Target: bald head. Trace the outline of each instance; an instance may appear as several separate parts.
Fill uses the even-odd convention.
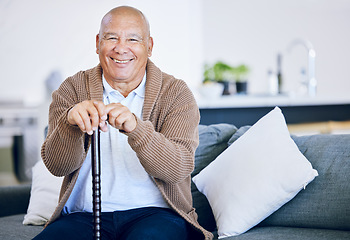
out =
[[[144,14],[139,10],[133,7],[127,6],[121,6],[112,9],[103,17],[101,22],[100,29],[100,33],[101,33],[106,25],[107,25],[111,22],[113,18],[116,18],[126,16],[133,16],[138,18],[142,21],[140,21],[145,29],[149,37],[150,35],[150,26],[148,21]]]

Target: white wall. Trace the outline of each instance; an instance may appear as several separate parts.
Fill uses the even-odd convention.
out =
[[[0,66],[1,72],[0,85],[0,102],[21,101],[30,106],[38,106],[40,114],[39,118],[38,141],[40,146],[44,138],[43,131],[47,124],[48,110],[51,99],[46,90],[45,81],[53,71],[57,71],[63,80],[79,71],[91,68],[98,64],[98,56],[95,52],[95,37],[98,32],[102,17],[112,8],[121,5],[128,5],[136,7],[143,11],[151,24],[151,34],[154,39],[153,55],[151,59],[164,71],[186,81],[191,88],[195,87],[202,74],[202,51],[200,38],[201,34],[201,0],[180,0],[176,1],[168,0],[98,0],[61,0],[57,1],[51,0],[0,0]]]
[[[78,71],[95,66],[98,60],[95,50],[95,38],[102,16],[110,9],[118,5],[128,4],[140,8],[148,18],[151,24],[151,32],[154,38],[155,44],[152,60],[165,71],[185,80],[193,88],[201,83],[203,63],[207,62],[211,63],[217,60],[224,60],[232,64],[245,63],[253,69],[250,79],[250,92],[264,92],[267,88],[266,75],[269,68],[275,69],[277,52],[284,52],[288,44],[295,38],[306,38],[312,42],[316,50],[316,73],[319,94],[347,94],[350,87],[350,70],[348,60],[350,53],[350,33],[349,29],[350,17],[350,0],[295,0],[291,1],[269,0],[181,0],[177,1],[167,0],[100,0],[63,0],[59,1],[35,0],[1,0],[0,5],[0,55],[1,77],[0,100],[18,99],[36,103],[45,99],[45,90],[44,81],[54,69],[60,71],[63,79]],[[286,87],[293,88],[292,84],[300,78],[298,74],[300,67],[306,64],[306,52],[301,48],[296,48],[292,53],[284,57],[283,64]]]
[[[152,59],[162,70],[185,80],[191,87],[201,76],[201,43],[199,39],[201,28],[197,26],[201,21],[201,4],[200,0],[189,1],[185,0],[172,1],[152,0],[145,1],[141,0],[125,0],[121,1],[109,0],[98,1],[92,0],[62,0],[58,1],[36,0],[1,0],[0,5],[0,59],[2,76],[1,77],[0,100],[23,100],[28,104],[37,104],[45,99],[45,80],[52,71],[59,71],[64,79],[78,71],[94,67],[98,62],[98,57],[95,51],[95,37],[98,32],[101,18],[112,8],[121,5],[130,5],[138,8],[145,13],[150,22],[155,44]]]
[[[318,81],[318,93],[324,95],[349,94],[350,84],[350,65],[348,59],[350,55],[350,1],[346,0],[262,0],[222,0],[218,1],[212,0],[204,0],[203,11],[203,29],[204,61],[211,63],[217,60],[223,60],[232,64],[247,63],[253,71],[250,77],[250,92],[264,92],[267,88],[267,71],[270,67],[276,71],[276,55],[280,50],[284,53],[289,43],[296,38],[305,38],[312,42],[316,51],[316,77]],[[294,83],[300,78],[299,71],[302,66],[306,64],[307,57],[306,52],[303,48],[299,47],[289,54],[285,54],[283,60],[283,68],[287,90],[295,89]]]

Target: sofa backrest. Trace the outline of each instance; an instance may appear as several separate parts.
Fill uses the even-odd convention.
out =
[[[318,170],[319,176],[295,197],[270,216],[263,221],[259,226],[279,226],[300,227],[323,228],[331,229],[350,230],[350,134],[348,135],[328,135],[292,136],[299,149],[311,163],[314,169]],[[217,124],[206,126],[199,125],[199,145],[196,152],[195,159],[195,169],[192,176],[197,174],[231,144],[246,132],[249,128],[249,126],[242,127],[238,129],[233,125],[227,124]],[[215,230],[215,221],[209,204],[205,196],[198,191],[192,182],[193,202],[199,217],[198,218],[199,223],[209,231]]]
[[[308,136],[292,137],[299,149],[310,162],[320,175],[294,198],[265,220],[261,225],[277,225],[282,226],[305,227],[334,229],[345,230],[350,230],[350,135],[314,135]]]
[[[229,124],[215,124],[207,126],[201,125],[198,126],[199,134],[199,145],[195,153],[195,168],[192,174],[192,177],[199,173],[203,169],[228,147],[228,142],[232,135],[236,132],[237,128],[233,125]],[[214,231],[216,228],[216,223],[209,203],[204,195],[200,192],[198,190],[192,181],[191,185],[193,200],[193,204],[196,209],[198,216],[198,222],[205,228],[210,231]]]

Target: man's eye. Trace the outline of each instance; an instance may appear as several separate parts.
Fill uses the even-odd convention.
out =
[[[111,41],[115,42],[119,39],[117,37],[113,37],[109,36],[111,37],[105,37],[104,39],[108,41],[110,41],[113,42]]]
[[[129,42],[140,42],[140,40],[135,38],[129,38]]]

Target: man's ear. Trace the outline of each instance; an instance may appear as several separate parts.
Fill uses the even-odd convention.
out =
[[[152,37],[149,37],[148,50],[148,57],[151,57],[152,56],[153,44],[154,44],[153,39]]]
[[[99,44],[100,46],[99,41],[99,34],[97,34],[96,37],[96,53],[99,54]]]

